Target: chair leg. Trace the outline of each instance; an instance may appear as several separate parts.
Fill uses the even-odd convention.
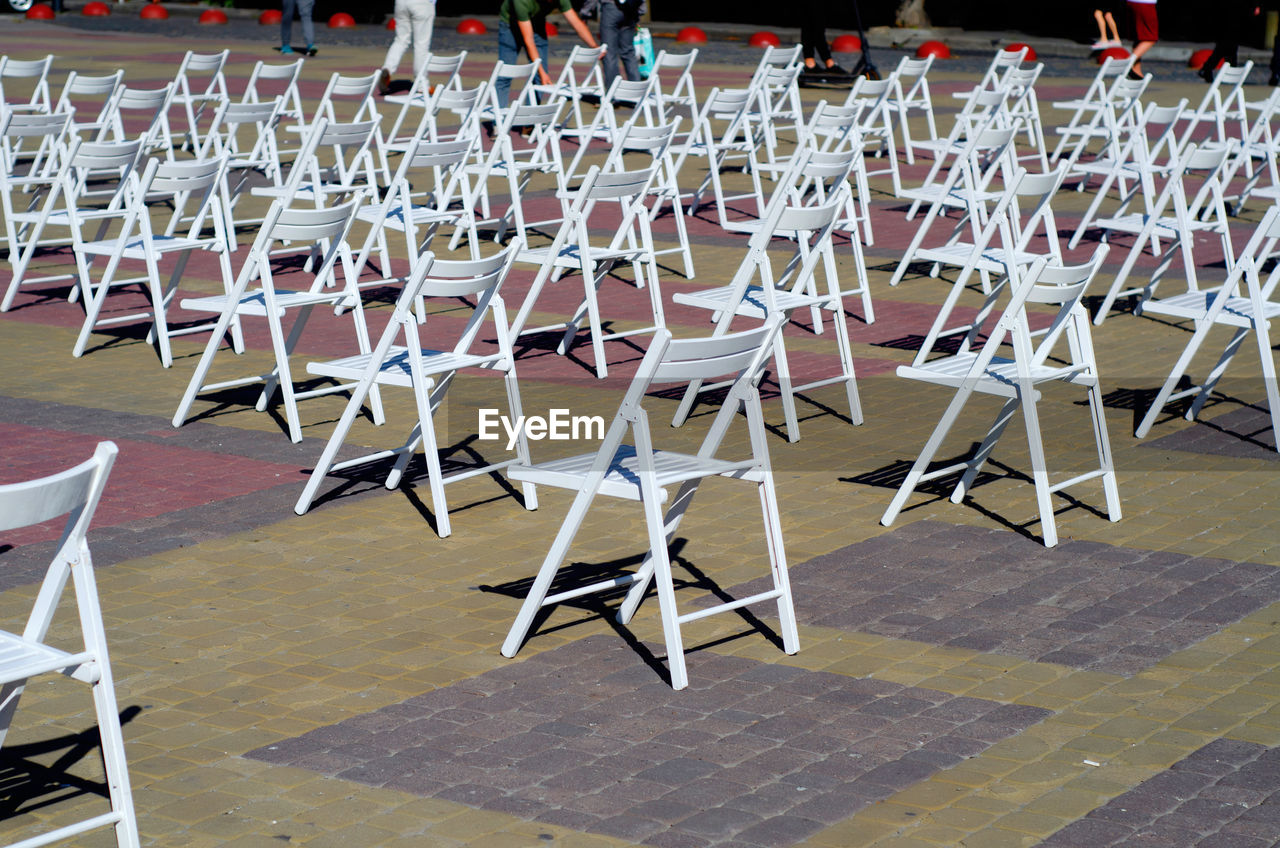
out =
[[[1194,420],[1199,414],[1204,405],[1212,394],[1219,381],[1250,331],[1248,328],[1238,328],[1225,348],[1222,355],[1209,373],[1185,417],[1189,421]]]
[[[954,503],[959,504],[972,486],[983,466],[990,456],[1004,432],[1020,402],[1018,398],[1012,398],[1006,402],[996,417],[983,441],[968,461],[966,469],[949,499]]]
[[[267,378],[263,389],[255,405],[255,410],[265,412],[277,386],[281,389],[290,440],[295,443],[301,442],[300,421],[288,359],[312,310],[312,305],[300,307],[298,316],[288,338],[284,338],[279,316],[272,310],[268,310],[267,319],[276,360],[276,368]]]
[[[781,331],[775,337],[773,344],[775,352],[774,357],[781,393],[787,432],[789,442],[796,442],[800,438],[792,378]]]
[[[891,526],[908,498],[914,491],[973,391],[971,387],[962,385],[941,417],[939,421],[879,522],[885,526]]]
[[[516,373],[512,365],[503,376],[504,385],[507,394],[508,404],[512,420],[520,420],[523,416],[522,403]],[[516,449],[518,458],[521,464],[528,465],[532,463],[527,437],[522,427],[518,435]],[[522,482],[522,490],[526,509],[532,511],[538,508],[537,490],[535,484],[528,482]]]
[[[861,425],[864,420],[857,384],[846,317],[842,306],[837,302],[836,308],[832,313],[836,333],[839,357],[845,382],[847,400],[849,404],[851,421],[856,425]]]
[[[1103,472],[1102,479],[1109,521],[1117,522],[1122,518],[1117,478],[1115,472],[1105,417],[1105,407],[1100,383],[1096,382],[1088,387],[1088,398],[1100,467]]]
[[[795,654],[800,649],[797,625],[789,580],[779,509],[771,472],[767,472],[765,478],[758,487],[774,587],[781,593],[777,602],[784,653]]]
[[[664,530],[664,521],[656,498],[657,488],[650,477],[648,481],[642,480],[641,487],[651,554],[654,562],[654,578],[657,590],[672,688],[678,691],[688,686],[687,671],[670,561]]]
[[[628,624],[634,615],[647,592],[652,580],[655,568],[652,549],[650,550],[635,573],[632,585],[619,608],[616,619],[620,624]],[[700,480],[695,479],[683,483],[664,516],[664,542],[668,548],[697,490]]]
[[[1058,541],[1049,480],[1035,398],[1035,388],[1029,383],[1020,386],[1020,391],[1023,397],[1023,416],[1026,429],[1032,464],[1032,473],[1035,486],[1045,547],[1055,547]]]
[[[1280,451],[1280,388],[1277,384],[1277,376],[1269,334],[1269,323],[1264,320],[1256,320],[1254,330],[1261,362],[1270,418],[1277,451]]]
[[[1158,415],[1168,403],[1175,388],[1213,326],[1211,321],[1197,321],[1196,329],[1149,408],[1146,414],[1135,430],[1135,437],[1144,439],[1153,426]]]

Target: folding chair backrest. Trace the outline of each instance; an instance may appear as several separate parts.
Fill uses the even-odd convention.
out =
[[[522,102],[517,104],[509,110],[509,127],[540,127],[546,129],[553,127],[562,109],[562,103],[531,104]]]
[[[208,54],[200,54],[190,51],[185,54],[174,80],[178,94],[184,95],[197,94],[219,94],[225,98],[228,94],[223,69],[231,51],[225,50],[218,53]],[[202,91],[192,92],[190,78],[192,74],[210,77]]]
[[[660,120],[665,120],[667,109],[676,104],[688,107],[692,113],[697,113],[697,101],[692,72],[699,51],[695,48],[687,53],[671,53],[661,49],[656,56],[650,75],[657,80],[654,91],[655,99],[658,105]],[[663,71],[668,71],[665,83]]]
[[[460,73],[469,51],[464,50],[455,54],[447,55],[432,53],[428,58],[424,66],[424,70],[428,77],[436,79],[435,85],[455,89],[462,89],[462,83]]]
[[[16,175],[14,158],[17,147],[26,139],[41,139],[38,150],[49,154],[51,163],[58,152],[55,148],[64,143],[71,126],[73,111],[47,113],[29,112],[25,113],[11,110],[4,110],[0,115],[0,180]],[[33,165],[33,170],[39,170],[39,165]]]
[[[618,200],[642,196],[651,184],[657,164],[650,167],[629,171],[619,170],[597,173],[593,179],[586,180],[589,188],[585,196],[590,200]]]
[[[473,297],[491,288],[496,289],[502,283],[522,246],[515,244],[492,256],[475,260],[435,259],[424,277],[419,293],[425,296],[451,298]]]
[[[669,341],[652,367],[649,383],[685,382],[697,379],[710,381],[730,375],[751,372],[751,367],[759,361],[762,351],[767,350],[767,343],[780,325],[780,319],[773,317],[762,326],[749,330],[717,336]],[[641,371],[646,369],[642,363]]]
[[[1003,82],[1007,73],[1018,68],[1026,57],[1029,48],[1022,47],[1016,48],[1001,49],[997,51],[978,86],[982,89],[993,89]]]
[[[35,480],[0,486],[0,533],[41,523],[66,515],[68,520],[59,545],[65,556],[74,556],[83,543],[84,535],[92,519],[118,451],[115,444],[108,441],[99,444],[92,458],[68,470]]]
[[[264,227],[264,233],[274,240],[287,240],[312,243],[339,238],[344,234],[351,218],[351,210],[355,200],[344,204],[330,207],[313,208],[304,206],[289,206],[280,210],[272,225],[268,228]]]
[[[55,55],[50,54],[42,59],[30,60],[16,60],[6,55],[0,57],[0,103],[10,108],[47,113],[52,109],[51,95],[48,80],[48,74]],[[11,92],[4,92],[6,81],[18,79],[31,79],[36,81],[31,85],[32,92],[26,102],[11,99]]]
[[[519,64],[498,61],[494,66],[487,82],[490,99],[490,108],[496,116],[509,108],[510,103],[497,103],[498,81],[507,80],[516,91],[515,103],[532,103],[536,98],[531,90],[541,65],[541,59],[529,63]]]

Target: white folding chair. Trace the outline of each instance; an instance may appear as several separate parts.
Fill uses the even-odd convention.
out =
[[[866,172],[866,176],[890,175],[895,196],[900,195],[901,183],[893,123],[895,114],[891,98],[899,88],[896,80],[892,75],[881,80],[872,80],[867,77],[858,77],[844,103],[845,107],[862,106],[862,112],[857,126],[864,151],[872,148],[877,158],[885,157],[887,164],[882,170]]]
[[[409,118],[412,109],[440,108],[435,105],[434,92],[447,90],[462,91],[460,71],[467,55],[465,50],[450,56],[430,54],[419,73],[415,77],[409,90],[402,94],[390,94],[383,96],[384,102],[400,104],[400,109],[385,140],[385,147],[388,153],[400,150],[402,145],[410,139],[412,135],[403,135],[404,130],[417,126],[415,122]]]
[[[750,90],[722,90],[717,88],[712,90],[702,105],[702,110],[695,119],[695,127],[679,152],[675,167],[679,174],[690,155],[706,159],[707,173],[691,196],[688,211],[693,216],[701,204],[708,188],[712,188],[718,221],[723,228],[730,221],[729,210],[731,202],[749,199],[755,202],[754,216],[758,218],[762,208],[763,190],[760,183],[760,167],[755,155],[760,143],[748,116],[755,93]],[[728,195],[722,183],[722,173],[731,163],[739,163],[750,176],[752,191]],[[723,127],[718,133],[712,121],[723,121]]]
[[[1082,192],[1095,177],[1102,177],[1102,183],[1076,232],[1083,233],[1114,184],[1122,198],[1127,195],[1129,180],[1139,185],[1143,196],[1155,197],[1154,177],[1167,175],[1179,153],[1176,125],[1187,101],[1183,98],[1175,106],[1167,107],[1142,103],[1141,99],[1150,81],[1149,75],[1139,80],[1122,79],[1115,82],[1106,101],[1102,103],[1088,125],[1081,130],[1078,140],[1065,158],[1068,168],[1068,179],[1079,179],[1076,190]],[[1094,140],[1101,140],[1101,147],[1086,160],[1082,158]]]
[[[1220,175],[1236,146],[1234,138],[1226,145],[1211,143],[1201,146],[1191,144],[1186,147],[1149,212],[1124,212],[1114,217],[1097,219],[1095,226],[1103,230],[1105,242],[1115,233],[1129,233],[1135,236],[1134,242],[1095,314],[1094,324],[1102,324],[1116,298],[1137,294],[1142,302],[1149,299],[1177,255],[1181,255],[1188,291],[1198,289],[1195,256],[1196,234],[1217,236],[1228,267],[1235,262]],[[1147,280],[1142,285],[1126,289],[1124,285],[1148,242],[1159,261]],[[1189,201],[1185,183],[1193,178],[1200,179],[1200,187]],[[1158,248],[1157,237],[1170,240],[1163,248]]]
[[[198,155],[202,159],[227,157],[227,168],[223,192],[229,217],[227,224],[228,233],[234,245],[236,237],[235,226],[236,207],[249,184],[250,178],[256,174],[278,188],[283,184],[283,169],[276,134],[284,108],[284,99],[278,96],[269,101],[259,103],[223,102],[218,107]],[[253,223],[247,219],[241,219],[240,224]]]
[[[358,353],[370,354],[369,339],[346,238],[363,196],[359,195],[343,204],[321,208],[287,207],[282,199],[274,201],[229,294],[181,300],[182,308],[220,315],[171,423],[179,428],[189,416],[192,405],[199,394],[237,386],[265,383],[255,408],[265,412],[277,388],[281,389],[290,439],[297,444],[302,437],[296,401],[349,389],[347,383],[296,392],[292,378],[289,359],[313,310],[318,306],[351,311]],[[224,336],[236,319],[249,316],[264,317],[268,323],[276,367],[264,374],[213,383],[205,383]],[[315,275],[305,290],[277,289],[270,262],[272,244],[283,239],[311,247],[308,276]],[[369,390],[374,423],[384,422],[379,392],[375,385]],[[288,310],[297,310],[297,316],[286,338],[281,319]],[[344,282],[338,286],[333,268],[340,260]],[[248,290],[249,282],[258,278],[259,288]]]
[[[423,255],[401,293],[381,339],[371,353],[324,362],[308,362],[307,373],[356,383],[349,401],[294,509],[300,516],[308,510],[327,474],[396,456],[396,461],[385,481],[386,489],[396,488],[420,444],[427,469],[438,536],[447,538],[452,530],[444,488],[447,484],[530,462],[527,437],[522,428],[514,439],[515,456],[488,463],[470,463],[444,471],[434,418],[459,372],[494,372],[502,374],[511,421],[523,416],[514,358],[503,302],[499,291],[521,246],[517,240],[496,256],[475,260],[438,260],[429,252]],[[403,446],[335,463],[337,456],[371,389],[376,385],[410,388],[414,393],[418,418]],[[423,333],[412,313],[413,304],[422,298],[451,299],[450,313],[456,310],[457,297],[476,305],[453,346],[448,348],[449,334],[430,335],[424,348]],[[536,488],[527,482],[523,487],[524,504],[529,511],[537,508]],[[496,335],[497,351],[478,352],[480,333]]]
[[[1005,79],[1011,93],[1008,111],[1010,119],[1019,124],[1021,131],[1025,133],[1031,151],[1022,155],[1015,154],[1016,160],[1020,162],[1027,159],[1033,160],[1041,171],[1049,171],[1048,155],[1035,85],[1044,67],[1042,63],[1029,68],[1016,69],[1009,72]]]
[[[903,148],[908,164],[914,164],[914,150],[918,145],[911,135],[908,120],[912,111],[922,112],[928,132],[923,141],[937,142],[938,134],[931,95],[927,79],[934,57],[930,55],[919,59],[903,56],[892,75],[895,82],[894,90],[890,97],[890,108],[896,110],[903,138]],[[910,86],[906,87],[907,80],[911,80]]]
[[[13,844],[12,848],[29,848],[69,839],[100,828],[112,827],[118,848],[138,848],[139,840],[122,731],[102,612],[86,535],[119,449],[110,441],[99,443],[92,458],[64,472],[29,481],[0,486],[0,540],[6,532],[67,516],[58,545],[21,634],[0,631],[0,743],[5,739],[29,679],[54,672],[90,686],[105,770],[110,811],[68,824]],[[81,637],[68,650],[51,643],[47,636],[68,581],[72,583]]]
[[[31,189],[41,191],[42,202],[23,211],[7,212],[11,244],[9,259],[12,267],[12,276],[0,307],[0,312],[9,311],[21,286],[76,278],[75,274],[64,273],[27,278],[26,272],[38,248],[69,244],[74,249],[84,241],[83,226],[90,221],[113,217],[127,200],[131,178],[142,156],[143,138],[120,142],[83,142],[73,137],[67,149],[60,152],[43,187],[28,182]],[[93,205],[88,204],[86,184],[92,174],[103,188],[99,193],[109,195],[103,203]],[[66,237],[45,237],[46,227],[57,227],[69,231]],[[80,295],[77,285],[72,291],[72,300]],[[102,237],[100,232],[92,238]]]
[[[1280,433],[1280,391],[1268,323],[1280,316],[1280,302],[1273,300],[1280,275],[1274,268],[1263,282],[1260,278],[1263,263],[1275,258],[1280,236],[1280,207],[1274,205],[1267,212],[1221,285],[1215,289],[1185,292],[1165,298],[1148,300],[1142,306],[1141,312],[1193,323],[1194,332],[1135,432],[1136,437],[1145,438],[1167,404],[1195,395],[1185,414],[1186,421],[1195,420],[1246,338],[1252,333],[1257,346],[1273,433]],[[1203,383],[1186,388],[1178,387],[1210,332],[1219,326],[1231,328],[1232,334]],[[1246,291],[1239,291],[1242,280]]]
[[[378,125],[376,120],[334,122],[322,117],[310,127],[309,138],[295,157],[284,180],[285,185],[256,187],[250,191],[254,195],[276,198],[287,198],[291,201],[310,199],[318,207],[330,202],[344,201],[358,191],[375,189],[378,184],[378,167],[374,149],[377,143]],[[329,154],[322,162],[320,150],[328,150]]]
[[[298,84],[304,60],[300,58],[285,64],[270,64],[260,61],[255,64],[241,98],[241,103],[257,103],[270,102],[278,97],[283,101],[281,120],[296,128],[295,132],[303,132],[307,124]],[[280,146],[281,155],[296,153],[297,148]]]
[[[772,165],[779,159],[779,130],[788,130],[798,137],[805,120],[803,108],[800,98],[798,80],[804,66],[797,62],[783,67],[767,66],[752,80],[752,89],[755,95],[749,119],[756,122],[765,152],[765,160]]]
[[[52,101],[48,79],[48,75],[54,57],[52,53],[41,59],[29,60],[18,60],[6,55],[0,55],[0,102],[5,109],[23,112],[48,113],[52,111]],[[26,84],[17,87],[12,84],[12,80],[30,80],[30,95],[24,99],[13,90],[18,87],[27,88]]]
[[[14,211],[30,213],[36,210],[53,184],[46,167],[56,166],[65,154],[73,113],[69,111],[45,114],[36,112],[27,113],[5,110],[0,116],[0,206],[10,262],[16,262],[26,241],[26,231],[33,223],[31,218],[19,222]],[[35,144],[38,155],[44,158],[44,166],[33,165],[23,174],[17,162],[23,144]]]
[[[1125,79],[1132,62],[1131,58],[1106,57],[1103,61],[1097,73],[1080,97],[1051,102],[1052,107],[1061,110],[1070,110],[1072,114],[1065,125],[1055,127],[1054,132],[1060,137],[1049,157],[1052,163],[1058,162],[1066,152],[1079,143],[1082,136],[1088,136],[1094,132],[1090,127],[1095,117],[1107,101],[1115,82]]]
[[[757,384],[780,323],[774,318],[758,329],[710,338],[673,340],[667,330],[658,331],[596,453],[507,469],[511,479],[578,492],[502,646],[503,656],[513,657],[525,641],[541,609],[570,599],[630,586],[616,618],[624,625],[630,621],[652,582],[657,589],[672,688],[679,690],[688,686],[682,626],[703,617],[767,601],[776,601],[784,652],[794,655],[799,646],[778,508]],[[716,476],[751,481],[759,491],[772,584],[769,590],[682,614],[678,612],[668,548],[703,478]],[[636,572],[552,593],[558,572],[596,496],[600,495],[640,501],[648,531],[648,553]],[[695,455],[656,449],[643,401],[652,384],[716,379],[730,377],[729,394]],[[721,446],[740,411],[745,412],[751,452],[745,459],[720,458]],[[634,444],[624,443],[629,430]]]
[[[231,216],[222,192],[227,160],[224,156],[212,159],[164,163],[152,158],[130,192],[132,198],[112,216],[120,223],[115,237],[79,243],[74,250],[87,314],[73,348],[73,356],[82,357],[92,332],[98,327],[134,322],[139,318],[151,318],[152,325],[147,342],[157,341],[163,367],[172,365],[171,338],[211,330],[211,324],[171,329],[166,312],[193,252],[200,251],[217,254],[224,292],[229,294],[234,281],[229,260],[232,242],[225,225]],[[109,292],[124,286],[140,286],[152,302],[148,312],[100,317]],[[149,203],[160,200],[173,204],[173,212],[165,226],[153,229]],[[121,261],[143,262],[145,270],[141,276],[118,276]],[[175,267],[166,283],[161,280],[159,264],[163,256],[176,255]],[[107,262],[98,281],[92,279],[91,268],[96,256]],[[238,351],[243,350],[238,324],[231,327]],[[194,202],[197,210],[189,217],[183,215],[188,202]],[[178,231],[185,219],[191,221],[184,234]],[[212,223],[212,235],[203,234],[207,223]]]
[[[108,107],[107,125],[100,129],[96,141],[110,140],[121,141],[141,134],[144,140],[144,153],[160,151],[172,161],[174,152],[172,136],[167,114],[174,91],[172,82],[157,89],[143,89],[126,86],[120,87]]]
[[[579,165],[594,141],[603,141],[606,147],[612,150],[618,142],[624,125],[637,122],[642,116],[646,125],[653,125],[657,110],[654,95],[656,88],[656,79],[650,75],[649,80],[629,81],[619,75],[602,95],[592,120],[584,124],[579,124],[576,134],[578,148],[565,171],[565,180],[571,180],[576,176]],[[628,120],[620,120],[618,114],[619,105],[631,109],[632,115]]]
[[[970,99],[976,91],[990,91],[1003,87],[1007,78],[1008,74],[1019,69],[1028,52],[1028,48],[1024,47],[998,49],[986,69],[982,78],[974,89],[954,92],[953,97],[959,99]]]
[[[794,381],[781,331],[774,341],[774,354],[789,442],[800,439],[795,394],[829,385],[844,385],[851,423],[859,425],[863,420],[840,285],[836,275],[832,237],[835,225],[847,202],[848,184],[842,182],[823,204],[807,205],[789,204],[790,194],[784,187],[776,192],[762,226],[750,239],[748,252],[730,284],[698,292],[677,292],[673,297],[674,302],[706,309],[716,316],[716,335],[728,332],[735,317],[765,320],[778,317],[786,324],[797,310],[829,312],[835,329],[835,342],[840,374],[799,384]],[[778,232],[794,232],[797,247],[781,273],[775,275],[768,252],[769,243]],[[690,384],[672,422],[679,427],[693,408],[699,394],[722,387],[695,379]],[[818,264],[822,263],[825,279],[825,291],[819,289],[816,279]]]
[[[569,106],[565,122],[559,130],[562,137],[582,139],[589,122],[585,119],[582,105],[584,97],[601,98],[606,94],[606,88],[601,61],[605,53],[605,46],[589,48],[583,45],[574,45],[565,61],[557,78],[551,85],[533,84],[532,89],[544,103],[548,98],[563,98]]]
[[[658,120],[665,124],[673,118],[669,113],[677,107],[685,108],[689,113],[683,117],[692,119],[699,113],[698,102],[692,71],[699,52],[696,47],[685,53],[670,53],[664,49],[659,51],[655,58],[650,76],[657,78],[654,95],[658,111]],[[663,81],[665,75],[667,83]]]
[[[73,111],[76,115],[73,125],[74,131],[95,139],[107,124],[108,114],[118,89],[123,86],[123,70],[118,70],[113,73],[104,75],[85,75],[75,71],[69,72],[52,111],[57,112]]]
[[[533,90],[542,63],[540,59],[527,63],[507,63],[500,61],[496,62],[486,83],[487,103],[482,109],[483,120],[499,124],[503,114],[514,104],[533,104],[538,103]],[[498,83],[505,80],[508,87],[508,102],[498,103]],[[512,91],[516,92],[514,100],[509,98]]]
[[[1240,141],[1248,135],[1248,121],[1243,89],[1253,65],[1252,61],[1247,61],[1241,66],[1224,65],[1216,71],[1213,81],[1195,110],[1186,110],[1182,117],[1188,121],[1180,140],[1180,145],[1184,146],[1191,140],[1202,123],[1212,123],[1215,140],[1225,144],[1232,135]],[[1227,126],[1228,119],[1236,124],[1236,132],[1229,134]]]
[[[1280,197],[1280,170],[1277,166],[1277,160],[1280,155],[1280,141],[1272,128],[1272,124],[1280,114],[1280,89],[1272,89],[1271,94],[1263,101],[1248,104],[1249,108],[1258,110],[1258,114],[1242,142],[1236,155],[1227,165],[1222,177],[1227,199],[1235,201],[1231,210],[1233,215],[1239,216],[1245,204],[1253,195],[1273,201]],[[1246,180],[1237,195],[1230,192],[1230,185],[1243,168]],[[1270,184],[1263,186],[1258,185],[1264,175],[1268,177]]]
[[[1032,463],[1032,471],[1045,547],[1055,546],[1058,540],[1051,497],[1054,493],[1092,479],[1102,478],[1108,517],[1113,522],[1121,519],[1118,486],[1111,456],[1097,364],[1093,351],[1088,317],[1079,301],[1104,260],[1108,248],[1101,244],[1088,264],[1068,267],[1050,265],[1046,256],[1037,261],[1011,292],[1009,302],[981,349],[896,369],[900,377],[956,388],[956,393],[881,519],[883,525],[890,526],[916,487],[922,483],[964,471],[950,498],[960,504],[1018,409],[1022,409]],[[1037,407],[1042,383],[1063,382],[1086,387],[1099,467],[1051,485]],[[980,445],[968,459],[935,470],[928,470],[974,392],[1004,397],[1005,402]],[[1038,335],[1032,331],[1026,305],[1035,304],[1057,308],[1049,328]],[[997,355],[1005,343],[1013,344],[1012,356]],[[1062,336],[1067,336],[1067,351],[1060,351]]]
[[[625,153],[648,154],[651,162],[659,167],[649,193],[652,198],[649,215],[651,220],[655,220],[663,205],[670,203],[675,224],[676,246],[654,250],[654,257],[679,253],[683,261],[684,276],[691,279],[694,275],[693,260],[679,185],[673,150],[683,118],[675,117],[671,122],[656,126],[642,125],[633,120],[625,124],[602,169],[606,171],[623,170]]]
[[[1012,146],[1016,128],[1011,126],[1005,128],[989,127],[971,134],[963,149],[953,158],[951,166],[940,179],[932,173],[923,186],[901,189],[901,196],[912,201],[912,210],[907,217],[911,218],[917,205],[928,204],[928,210],[917,234],[921,240],[935,218],[946,215],[949,209],[958,209],[964,212],[975,234],[986,223],[989,205],[997,203],[1004,192],[994,187],[996,175],[1003,175],[1006,180],[1012,177],[1014,170]],[[935,168],[943,159],[935,160]]]
[[[563,329],[563,336],[557,351],[563,355],[568,353],[584,317],[588,323],[597,376],[602,379],[608,375],[603,342],[654,332],[666,325],[646,202],[660,166],[656,163],[638,170],[602,172],[598,165],[589,169],[580,187],[573,192],[571,204],[550,246],[524,249],[516,260],[538,264],[539,271],[512,325],[512,336]],[[638,288],[647,287],[653,324],[610,333],[604,332],[599,301],[599,290],[614,267],[627,264],[632,266]],[[525,325],[546,283],[558,279],[563,272],[572,269],[582,274],[583,298],[568,321],[534,328]],[[607,246],[592,246],[589,231],[591,216],[601,202],[608,204],[616,202],[621,210],[621,222]]]
[[[186,130],[181,149],[195,151],[200,149],[203,145],[199,128],[199,122],[208,107],[214,111],[229,99],[226,81],[223,71],[230,51],[224,50],[218,53],[204,54],[187,51],[175,76],[171,107],[181,106],[185,112]],[[202,89],[192,90],[192,75],[209,78]]]

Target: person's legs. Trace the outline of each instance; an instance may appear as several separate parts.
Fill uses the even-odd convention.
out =
[[[617,57],[621,63],[625,79],[638,82],[641,78],[638,61],[635,50],[635,41],[639,10],[637,3],[630,3],[627,11],[623,13],[623,18],[618,30],[619,43]]]
[[[431,0],[407,0],[411,10],[413,48],[414,52],[413,62],[415,77],[421,73],[429,57],[435,13],[435,2]]]
[[[618,76],[622,37],[621,32],[623,13],[612,0],[602,0],[599,7],[600,23],[600,39],[607,46],[603,67],[604,82],[607,90],[612,84],[614,79]]]
[[[518,61],[520,49],[516,39],[515,24],[508,25],[500,23],[498,37],[498,60],[509,65]],[[510,80],[501,78],[496,81],[495,91],[498,104],[502,107],[507,106],[509,98]]]
[[[396,0],[394,9],[395,31],[394,39],[387,52],[381,67],[390,75],[397,71],[405,51],[414,35],[409,4],[406,0]],[[417,50],[415,43],[415,55]]]
[[[295,0],[283,0],[282,7],[281,30],[281,43],[282,47],[291,47],[291,41],[292,23],[296,8],[296,4]]]
[[[1111,43],[1115,46],[1119,46],[1121,42],[1116,22],[1111,11],[1106,11],[1103,16],[1105,22],[1109,28],[1111,37]]]
[[[1129,0],[1128,6],[1133,17],[1136,41],[1132,54],[1133,62],[1131,74],[1138,76],[1142,76],[1141,59],[1154,45],[1158,39],[1158,21],[1155,4],[1134,2]]]
[[[299,13],[302,24],[302,29],[308,50],[312,49],[315,43],[314,28],[312,17],[314,5],[314,0],[297,0]]]

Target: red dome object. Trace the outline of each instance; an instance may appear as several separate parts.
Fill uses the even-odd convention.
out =
[[[457,26],[456,30],[459,34],[468,35],[483,35],[487,33],[487,28],[483,22],[473,18],[465,18]]]
[[[832,52],[845,53],[859,52],[862,48],[861,40],[856,35],[846,34],[837,37],[831,44]]]
[[[780,39],[774,33],[766,31],[761,31],[753,34],[750,38],[748,42],[750,46],[763,48],[768,46],[777,47],[781,44]]]
[[[548,21],[546,24],[546,33],[548,37],[555,37],[559,35],[559,29],[556,24]]]
[[[1195,50],[1191,53],[1186,66],[1194,70],[1198,70],[1202,68],[1212,52],[1209,48],[1205,48]]]
[[[685,27],[678,32],[676,40],[678,43],[695,44],[706,44],[708,39],[705,31],[697,27]]]
[[[258,21],[260,25],[278,25],[282,19],[282,11],[274,9],[263,10],[259,17]]]
[[[1130,54],[1129,51],[1122,47],[1111,47],[1100,52],[1097,58],[1098,64],[1102,64],[1107,59],[1116,59],[1123,60],[1128,58]]]
[[[139,17],[143,19],[158,20],[164,20],[169,18],[169,12],[159,3],[154,1],[144,6],[140,11]]]
[[[1033,62],[1037,60],[1038,56],[1034,48],[1024,43],[1019,42],[1010,44],[1004,49],[1009,50],[1017,50],[1025,48],[1027,52],[1024,57],[1025,60]]]
[[[106,16],[110,14],[110,7],[105,3],[98,0],[92,0],[92,2],[86,3],[82,8],[82,15],[87,16]]]
[[[355,28],[356,24],[354,18],[349,14],[340,12],[334,14],[329,18],[328,25],[329,28]]]
[[[29,8],[24,16],[28,19],[41,20],[51,20],[55,18],[54,10],[49,5],[42,3],[36,3]]]
[[[202,25],[225,25],[228,21],[227,15],[222,11],[218,9],[209,9],[201,13],[198,19],[198,23]]]
[[[386,29],[393,31],[396,29],[396,25],[394,17],[389,19],[386,25]]]
[[[951,52],[949,48],[945,43],[934,40],[923,42],[917,49],[916,54],[916,58],[923,58],[931,56],[938,59],[946,59],[951,58]]]

